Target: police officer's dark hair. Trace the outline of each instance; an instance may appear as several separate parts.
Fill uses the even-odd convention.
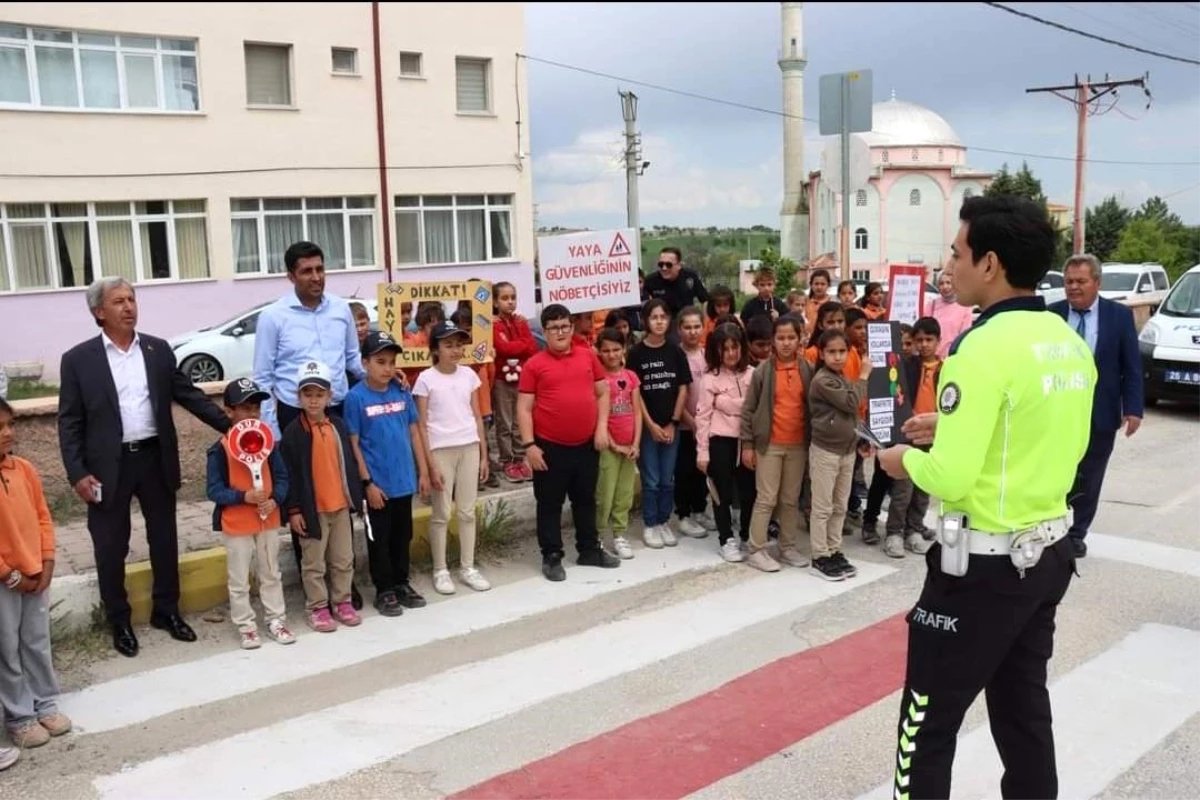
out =
[[[625,338],[620,331],[613,327],[605,327],[596,338],[595,349],[599,352],[602,343],[607,341],[616,343],[624,349],[626,342]]]
[[[1039,204],[1024,198],[1003,195],[999,196],[975,196],[964,201],[959,214],[960,220],[968,224],[966,239],[976,264],[990,251],[995,253],[1003,268],[1009,285],[1018,289],[1034,290],[1052,265],[1056,247],[1056,234],[1045,210]]]
[[[915,323],[912,330],[914,336],[919,333],[933,336],[938,339],[941,339],[941,329],[940,324],[936,318],[927,316],[919,318]]]
[[[676,256],[677,263],[682,263],[682,253],[679,248],[672,246],[661,248],[660,255],[669,253]]]
[[[563,304],[552,304],[543,308],[540,319],[543,329],[551,322],[562,320],[568,320],[572,317],[569,311]]]
[[[302,258],[319,257],[323,260],[323,252],[321,248],[314,243],[306,241],[300,241],[289,246],[285,252],[284,256],[284,260],[287,272],[292,273],[295,271],[298,260]]]

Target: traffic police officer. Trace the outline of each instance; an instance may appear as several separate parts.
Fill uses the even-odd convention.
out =
[[[937,414],[914,418],[905,428],[914,443],[933,442],[928,453],[902,444],[880,452],[879,463],[893,478],[907,478],[941,502],[937,543],[927,554],[927,575],[921,596],[910,614],[906,680],[902,700],[894,800],[949,797],[956,738],[965,713],[981,690],[985,691],[992,733],[1005,768],[1000,791],[1005,798],[1055,798],[1058,790],[1046,667],[1052,653],[1056,609],[1075,569],[1065,501],[1086,448],[1096,367],[1086,343],[1058,316],[1048,312],[1034,290],[1051,265],[1056,237],[1043,209],[1030,201],[1012,197],[973,197],[964,202],[949,265],[960,302],[983,309],[978,321],[955,342],[941,372]]]

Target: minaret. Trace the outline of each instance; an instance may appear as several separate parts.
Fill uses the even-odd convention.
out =
[[[782,47],[778,64],[782,72],[784,155],[784,196],[781,214],[781,255],[803,265],[809,257],[808,237],[809,217],[803,210],[804,195],[802,185],[805,178],[804,155],[804,93],[803,88],[806,63],[803,33],[803,2],[782,2]]]

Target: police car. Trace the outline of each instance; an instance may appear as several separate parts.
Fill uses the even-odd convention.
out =
[[[1145,324],[1139,335],[1139,345],[1142,358],[1146,405],[1152,405],[1160,399],[1170,399],[1196,402],[1200,397],[1200,265],[1195,265],[1182,276],[1159,307],[1157,313]]]

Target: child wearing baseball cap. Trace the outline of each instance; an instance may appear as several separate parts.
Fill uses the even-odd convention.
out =
[[[250,467],[235,456],[242,444],[231,439],[240,435],[231,430],[209,448],[207,456],[207,496],[214,504],[213,529],[223,533],[227,555],[227,581],[230,605],[230,616],[240,635],[242,649],[258,649],[261,643],[249,594],[251,563],[256,561],[256,574],[269,637],[281,644],[292,644],[296,639],[285,624],[286,612],[278,556],[278,530],[281,526],[281,505],[285,503],[288,491],[287,472],[278,448],[274,448],[261,466],[261,488],[256,488]],[[224,392],[224,407],[233,425],[260,418],[260,404],[270,396],[248,377],[228,383]],[[248,449],[253,445],[249,434],[244,441]]]
[[[353,557],[351,513],[363,507],[363,491],[346,425],[340,418],[325,413],[331,397],[331,371],[324,363],[313,360],[302,364],[298,376],[298,395],[303,414],[296,418],[283,433],[281,450],[288,475],[288,492],[285,506],[291,530],[299,537],[302,551],[301,572],[305,595],[308,625],[317,632],[335,632],[339,623],[356,627],[362,621],[352,605]],[[331,586],[326,588],[327,571]]]

